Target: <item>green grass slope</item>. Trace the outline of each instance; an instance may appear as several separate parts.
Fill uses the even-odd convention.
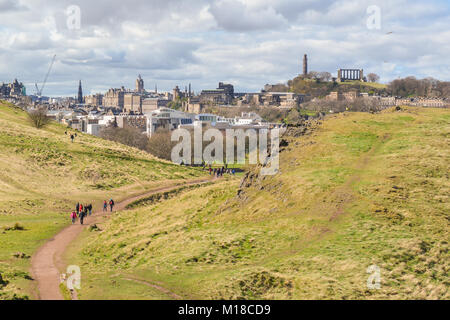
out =
[[[12,106],[0,102],[0,276],[0,299],[33,297],[33,289],[29,273],[30,257],[36,249],[68,223],[70,210],[74,208],[76,202],[87,203],[92,201],[98,210],[102,201],[112,198],[119,200],[157,186],[169,185],[200,176],[201,172],[196,170],[183,168],[157,159],[141,151],[91,136],[78,133],[75,143],[70,142],[69,136],[65,135],[66,127],[53,123],[44,129],[38,130],[31,126],[25,112]],[[18,252],[25,254],[23,258],[17,258],[12,255]],[[20,228],[13,228],[17,222]]]
[[[450,208],[449,157],[450,111],[445,109],[430,109],[410,108],[399,112],[388,110],[380,114],[348,113],[330,117],[310,136],[297,138],[290,136],[286,138],[289,143],[281,155],[281,174],[273,177],[262,177],[255,171],[249,175],[237,196],[240,181],[232,179],[187,192],[166,201],[120,213],[100,227],[102,232],[85,232],[85,240],[74,245],[69,256],[82,266],[83,282],[78,297],[82,299],[108,298],[143,299],[174,298],[163,292],[171,292],[188,299],[449,299],[449,216]],[[380,289],[371,289],[366,285],[371,274],[366,271],[374,264],[380,268]]]

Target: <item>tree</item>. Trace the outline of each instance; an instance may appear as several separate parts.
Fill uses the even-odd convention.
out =
[[[380,78],[377,74],[373,73],[369,73],[371,74],[368,74],[367,78],[369,82],[378,82]]]
[[[327,72],[320,72],[318,76],[318,77],[320,80],[321,81],[329,81],[333,78],[332,77],[331,73]]]
[[[41,108],[36,109],[28,111],[28,115],[30,120],[32,124],[35,128],[40,129],[47,125],[50,121],[50,120],[47,116],[47,111],[46,109],[41,107]]]
[[[147,144],[146,151],[155,156],[161,159],[171,160],[171,154],[172,150],[176,143],[171,141],[171,132],[168,130],[159,129],[152,135]]]
[[[307,78],[315,80],[318,80],[319,78],[319,72],[314,71],[310,71],[307,76]]]
[[[143,150],[145,150],[147,146],[148,141],[148,137],[140,130],[136,128],[130,127],[122,128],[111,125],[100,131],[100,137],[109,140],[124,144],[133,147]]]

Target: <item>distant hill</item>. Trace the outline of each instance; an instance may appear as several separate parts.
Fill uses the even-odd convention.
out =
[[[300,76],[292,80],[288,81],[288,86],[290,91],[301,94],[305,94],[309,95],[314,98],[315,97],[321,98],[327,96],[330,92],[335,91],[346,92],[354,90],[359,90],[360,92],[364,92],[372,94],[381,94],[386,93],[387,86],[383,84],[358,81],[341,82],[323,81],[305,79]]]

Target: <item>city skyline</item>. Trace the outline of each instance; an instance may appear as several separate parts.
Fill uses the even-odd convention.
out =
[[[258,0],[185,1],[181,0],[140,2],[98,1],[34,1],[0,0],[0,54],[1,58],[0,81],[11,82],[16,78],[25,84],[28,94],[34,94],[34,82],[41,84],[55,53],[57,58],[43,94],[47,96],[77,96],[78,80],[82,80],[85,95],[104,92],[111,88],[122,87],[132,88],[139,73],[146,82],[146,89],[152,91],[156,84],[161,91],[171,91],[175,85],[186,86],[191,83],[194,91],[211,88],[221,81],[234,84],[237,91],[258,91],[267,83],[285,82],[302,73],[302,56],[307,53],[309,71],[329,71],[336,77],[338,68],[361,68],[367,73],[373,72],[379,74],[382,82],[386,83],[396,78],[412,75],[418,78],[432,77],[442,80],[450,80],[449,33],[450,10],[448,2],[435,0],[427,3],[416,1],[294,1],[286,0],[273,2]],[[380,9],[380,26],[368,26],[374,12],[370,6]],[[76,24],[74,5],[80,10],[80,24]]]

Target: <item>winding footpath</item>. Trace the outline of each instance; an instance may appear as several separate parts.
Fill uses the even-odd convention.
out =
[[[63,296],[60,289],[60,270],[64,270],[65,264],[63,261],[64,254],[67,248],[80,234],[84,229],[94,224],[99,222],[101,217],[106,215],[103,211],[98,211],[88,218],[86,224],[82,225],[78,224],[71,225],[65,228],[55,236],[44,244],[33,256],[31,270],[33,279],[37,282],[38,296],[39,300],[64,300]],[[127,205],[141,199],[144,199],[152,195],[177,189],[183,186],[189,186],[199,184],[204,184],[213,180],[210,177],[204,179],[190,180],[183,184],[151,190],[143,194],[129,198],[115,205],[115,211],[120,211],[125,209]]]

